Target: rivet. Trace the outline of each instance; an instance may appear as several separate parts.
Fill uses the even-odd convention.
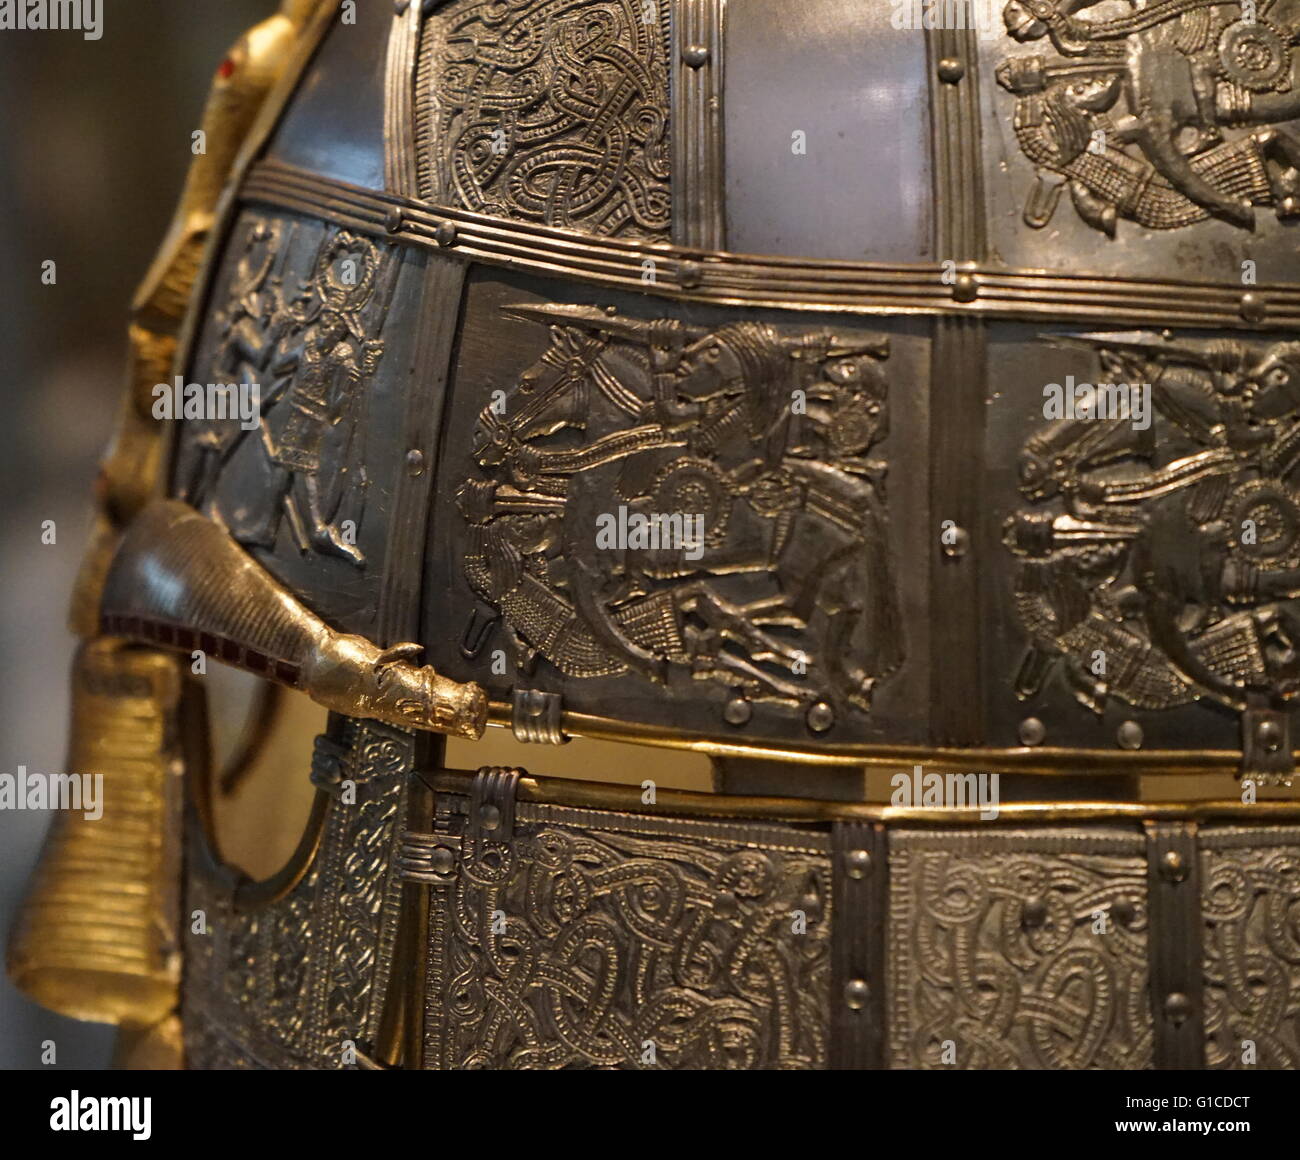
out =
[[[457,226],[453,222],[444,221],[439,223],[434,232],[434,237],[437,244],[443,247],[449,247],[455,244],[458,235]]]
[[[1123,749],[1136,750],[1141,748],[1144,740],[1144,731],[1139,723],[1132,720],[1124,721],[1118,728],[1116,736],[1118,745]]]
[[[964,65],[960,60],[950,57],[945,57],[938,62],[937,71],[939,77],[944,83],[954,84],[961,80],[964,75],[965,69]]]
[[[678,280],[680,285],[685,288],[693,288],[699,286],[702,279],[702,269],[699,263],[694,261],[682,261],[678,267]]]
[[[1273,753],[1278,751],[1281,747],[1283,736],[1281,726],[1275,720],[1263,720],[1256,727],[1256,738],[1260,745],[1268,752]]]
[[[1266,304],[1263,298],[1254,292],[1246,292],[1241,295],[1239,307],[1240,314],[1243,319],[1250,322],[1259,322],[1264,319],[1266,312]]]
[[[405,217],[403,211],[397,207],[393,207],[388,210],[384,220],[384,229],[390,234],[395,234],[401,231],[405,223]]]
[[[711,53],[707,46],[698,43],[685,46],[682,51],[682,59],[689,67],[700,68],[709,61]]]
[[[423,453],[417,449],[413,449],[407,452],[406,461],[408,474],[414,477],[418,477],[423,474],[425,462]]]
[[[855,1011],[863,1008],[868,1001],[870,990],[868,983],[864,980],[854,979],[846,983],[844,993],[845,1002],[848,1008]]]
[[[455,865],[455,856],[452,850],[446,847],[437,847],[431,852],[430,860],[433,870],[438,873],[443,874],[451,872]]]
[[[1035,717],[1030,717],[1021,721],[1019,727],[1019,739],[1024,746],[1036,746],[1042,743],[1046,734],[1046,730],[1042,721]]]
[[[1175,883],[1181,882],[1187,877],[1187,867],[1183,857],[1178,851],[1170,850],[1165,852],[1160,861],[1160,873],[1169,881]]]
[[[750,720],[752,715],[752,705],[742,697],[735,697],[728,701],[724,710],[724,719],[733,726],[742,726]]]
[[[1021,917],[1022,925],[1027,928],[1038,928],[1043,926],[1047,920],[1048,910],[1046,903],[1041,899],[1035,898],[1027,900],[1023,905]]]
[[[481,829],[489,831],[497,830],[501,823],[501,811],[496,805],[486,804],[479,808],[479,823]]]
[[[818,733],[822,733],[831,729],[835,722],[835,714],[831,705],[824,701],[818,701],[807,710],[806,720],[809,730]]]
[[[395,0],[394,5],[395,12],[399,17],[405,14],[409,7],[409,0]]]
[[[1134,920],[1136,916],[1136,909],[1132,901],[1124,897],[1115,901],[1110,908],[1111,914],[1117,922],[1124,926],[1129,926]]]
[[[978,283],[971,273],[960,273],[953,282],[953,296],[956,301],[963,302],[974,301],[978,294]]]
[[[845,852],[844,859],[847,876],[852,879],[861,880],[871,871],[871,857],[869,851],[864,849],[855,849]]]
[[[969,534],[965,529],[954,524],[952,527],[945,529],[945,534],[941,541],[942,553],[950,559],[958,559],[965,556],[969,547]]]
[[[1164,1015],[1177,1026],[1182,1024],[1192,1013],[1192,1004],[1190,998],[1182,992],[1172,992],[1166,996],[1164,1004]]]
[[[729,891],[720,891],[714,901],[713,909],[715,913],[725,916],[735,914],[738,909],[738,901],[734,893]]]

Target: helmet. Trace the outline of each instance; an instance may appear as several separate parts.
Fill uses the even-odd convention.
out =
[[[1247,23],[1236,4],[1177,0],[1133,10],[1042,0],[924,5],[720,0],[401,0],[344,18],[323,2],[300,25],[240,142],[183,320],[172,323],[179,373],[199,384],[237,372],[261,388],[256,416],[189,418],[161,433],[157,496],[116,519],[91,587],[103,639],[222,660],[308,694],[332,711],[309,764],[320,800],[295,862],[264,882],[231,875],[214,848],[201,778],[190,771],[184,913],[202,912],[215,932],[187,935],[182,1020],[192,1067],[1240,1067],[1244,1041],[1269,1045],[1260,1066],[1297,1067],[1300,1041],[1277,996],[1298,985],[1296,943],[1270,920],[1300,899],[1300,805],[1289,792],[1300,667],[1300,286],[1285,238],[1297,206],[1293,29],[1281,7]],[[711,784],[683,792],[553,748],[576,736],[708,759]],[[489,723],[533,750],[475,742]]]

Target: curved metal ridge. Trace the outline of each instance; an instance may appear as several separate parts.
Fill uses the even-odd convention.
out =
[[[316,865],[324,835],[331,799],[327,793],[318,790],[313,798],[309,815],[295,848],[282,866],[268,877],[254,879],[225,863],[216,834],[196,816],[191,820],[187,848],[190,873],[204,880],[211,888],[227,894],[232,908],[239,913],[253,911],[285,898],[306,879]]]
[[[1079,323],[1202,326],[1271,330],[1300,327],[1300,287],[1270,284],[1243,290],[1230,284],[1187,280],[1122,279],[962,263],[955,269],[939,264],[884,264],[745,255],[596,238],[424,203],[366,189],[275,162],[262,162],[252,168],[239,193],[243,200],[311,214],[356,230],[419,246],[458,253],[467,259],[557,275],[678,300],[741,306],[870,314],[955,314],[1017,319],[1056,319]]]

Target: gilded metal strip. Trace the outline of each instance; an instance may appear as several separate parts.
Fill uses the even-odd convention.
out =
[[[972,473],[969,464],[981,462],[985,420],[986,337],[982,320],[941,317],[935,320],[931,365],[930,505],[933,519],[930,588],[935,621],[931,634],[931,737],[939,745],[971,745],[981,743],[983,712],[974,691],[980,688],[980,570],[970,551],[974,531],[983,509],[978,472]],[[978,55],[974,29],[949,28],[941,25],[925,31],[931,102],[936,257],[948,263],[948,278],[958,299],[977,293],[969,272],[956,265],[984,260],[987,248],[978,115]]]
[[[894,807],[880,804],[766,796],[740,796],[658,789],[654,805],[643,804],[641,787],[529,775],[521,777],[516,790],[520,810],[537,803],[554,803],[568,807],[637,811],[646,823],[665,814],[714,819],[739,817],[777,822],[878,822],[923,827],[977,826],[991,836],[1004,826],[1105,821],[1140,823],[1144,821],[1199,822],[1215,819],[1243,824],[1249,822],[1281,824],[1300,821],[1300,801],[1268,801],[1246,804],[1238,799],[1194,802],[1085,801],[1075,802],[1046,801],[1002,803],[996,820],[981,819],[981,808]],[[435,793],[467,794],[474,775],[463,772],[442,770],[421,776]],[[1050,782],[1044,782],[1044,793],[1050,792]]]
[[[710,250],[726,250],[723,121],[722,107],[725,0],[672,0],[672,57],[673,117],[670,127],[673,157],[673,241],[682,246]]]
[[[1154,1066],[1159,1069],[1201,1069],[1205,1063],[1204,1014],[1201,938],[1202,918],[1195,822],[1148,823],[1147,834],[1150,983],[1151,1010],[1154,1029]]]
[[[928,769],[957,771],[975,769],[1034,774],[1046,778],[1045,787],[1054,779],[1078,777],[1077,764],[1086,759],[1089,777],[1118,777],[1145,776],[1182,777],[1197,773],[1238,773],[1241,753],[1233,749],[1177,750],[1160,749],[1124,750],[1071,749],[1061,746],[1017,747],[930,747],[895,745],[865,746],[820,742],[816,748],[798,749],[786,743],[749,739],[727,742],[672,735],[651,724],[627,722],[575,711],[565,711],[560,722],[565,736],[617,741],[630,741],[722,757],[756,757],[824,768],[901,767],[923,762]],[[510,727],[513,707],[504,701],[489,703],[489,724]]]
[[[963,262],[955,279],[952,268],[940,264],[895,264],[808,260],[694,251],[680,247],[594,237],[385,195],[278,164],[261,163],[242,186],[243,199],[306,213],[370,234],[389,233],[399,242],[431,249],[454,246],[459,256],[493,265],[536,271],[678,300],[745,306],[855,313],[951,314],[1093,323],[1276,330],[1300,327],[1300,288],[1274,284],[1252,288],[1252,322],[1244,318],[1241,287],[1219,282],[1176,279],[1106,278]],[[655,282],[645,280],[645,262],[655,262]]]
[[[385,94],[385,182],[387,191],[402,196],[416,196],[418,192],[418,178],[416,164],[414,117],[414,82],[421,14],[421,3],[395,3],[386,65]]]
[[[774,850],[812,852],[829,855],[831,851],[830,835],[816,829],[795,829],[784,823],[761,823],[737,811],[712,819],[688,819],[677,811],[667,811],[660,815],[645,815],[642,807],[635,811],[620,812],[618,819],[611,820],[608,810],[580,808],[555,802],[517,801],[516,811],[521,823],[540,824],[552,821],[564,821],[596,829],[615,824],[621,829],[641,836],[668,837],[685,833],[718,840],[725,840],[735,835],[734,824],[744,822],[746,839],[755,845]],[[515,786],[517,794],[522,781]]]
[[[888,837],[883,824],[858,822],[837,822],[833,828],[832,896],[833,908],[831,1011],[829,1066],[838,1069],[874,1069],[884,1067],[886,1035],[886,937],[888,910]]]
[[[380,642],[386,646],[418,638],[422,579],[433,482],[436,476],[439,441],[457,325],[460,314],[465,276],[465,265],[437,254],[429,256],[419,314],[413,373],[408,381],[408,406],[402,452],[405,469],[399,477],[390,523],[386,566],[380,598],[378,624]]]
[[[453,923],[451,908],[455,877],[443,882],[430,883],[426,886],[428,915],[424,925],[423,974],[424,997],[420,1007],[423,1016],[420,1031],[419,1049],[422,1068],[432,1069],[443,1056],[446,1037],[446,1013],[441,1003],[431,1001],[429,997],[445,995],[454,968],[445,951]],[[455,865],[458,869],[460,864],[458,859]]]
[[[386,995],[378,1040],[384,1059],[407,1068],[421,1068],[423,1055],[426,975],[429,968],[428,939],[432,882],[406,878],[403,872],[411,867],[401,859],[402,839],[410,839],[412,835],[429,833],[434,829],[435,799],[423,780],[413,772],[407,783],[405,812],[395,855],[396,873],[403,879],[399,895],[400,921],[394,946],[394,963],[398,968]],[[425,735],[416,739],[415,770],[435,768],[443,763],[445,748],[441,739]],[[455,871],[459,849],[458,843],[447,854],[429,858],[424,869],[441,875],[442,880]]]
[[[1180,750],[1158,749],[1126,750],[1074,749],[1058,746],[1004,748],[991,746],[958,747],[947,745],[933,748],[911,745],[843,745],[827,742],[801,750],[788,743],[756,739],[721,741],[669,734],[653,724],[628,722],[566,709],[559,724],[564,736],[648,744],[723,758],[759,758],[825,768],[904,768],[920,762],[935,771],[994,770],[1043,776],[1045,793],[1056,780],[1077,778],[1079,763],[1086,760],[1088,777],[1128,778],[1133,776],[1174,778],[1198,774],[1238,774],[1240,765],[1240,751],[1216,749]],[[492,701],[489,705],[489,725],[511,727],[514,710],[509,702]]]

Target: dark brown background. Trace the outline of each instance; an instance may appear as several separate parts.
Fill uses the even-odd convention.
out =
[[[190,158],[190,133],[198,127],[212,73],[241,31],[276,11],[276,0],[104,0],[103,39],[87,42],[79,31],[0,31],[0,489],[4,510],[0,536],[0,772],[63,772],[71,638],[65,625],[68,596],[89,528],[90,488],[122,392],[128,303],[168,225]],[[6,980],[0,984],[0,1068],[39,1068],[42,1040],[55,1040],[59,1067],[86,1068],[107,1065],[112,1031],[57,1018],[26,1002]],[[0,811],[0,930],[7,930],[48,822],[48,814]],[[49,258],[58,262],[57,286],[41,285],[41,264]],[[41,524],[56,520],[57,544],[41,545]]]

